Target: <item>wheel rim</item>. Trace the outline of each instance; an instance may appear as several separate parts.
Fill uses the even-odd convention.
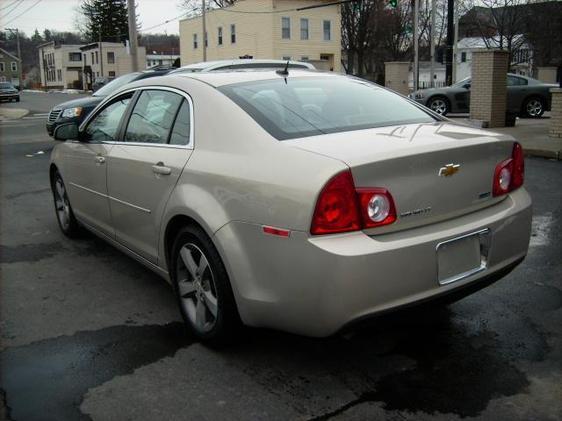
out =
[[[180,250],[177,261],[176,268],[176,277],[182,308],[193,326],[200,332],[205,333],[211,331],[215,325],[218,315],[217,295],[213,273],[205,255],[199,247],[192,243],[186,243]]]
[[[535,117],[541,115],[542,113],[542,102],[536,99],[531,99],[533,100],[528,101],[526,109],[528,115]]]
[[[430,105],[431,110],[439,114],[443,114],[445,113],[447,109],[447,105],[445,101],[441,99],[433,99]]]
[[[55,206],[57,214],[57,217],[64,230],[68,229],[70,222],[70,206],[64,185],[64,184],[60,178],[56,179],[54,192],[55,200]]]

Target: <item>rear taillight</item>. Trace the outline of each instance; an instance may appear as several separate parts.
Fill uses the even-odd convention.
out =
[[[311,233],[317,235],[356,231],[362,229],[376,227],[393,223],[396,219],[396,212],[394,202],[391,195],[386,189],[378,188],[366,188],[356,189],[351,172],[347,170],[340,173],[331,179],[322,190],[318,198],[311,226]]]
[[[493,184],[493,196],[500,196],[508,193],[522,186],[524,181],[524,156],[522,148],[519,143],[515,142],[512,152],[512,157],[498,164],[495,169]]]

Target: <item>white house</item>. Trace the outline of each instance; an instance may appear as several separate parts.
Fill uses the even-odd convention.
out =
[[[180,58],[179,51],[178,54],[164,52],[150,51],[152,52],[147,52],[146,57],[146,68],[149,69],[156,66],[167,66],[171,67],[176,60]]]

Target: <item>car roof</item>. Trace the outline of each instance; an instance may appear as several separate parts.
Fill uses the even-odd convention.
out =
[[[277,67],[286,64],[287,60],[263,59],[231,59],[229,60],[219,60],[195,63],[189,65],[183,66],[176,70],[179,74],[182,70],[197,69],[204,71],[209,71],[223,67],[236,65],[269,64],[274,65]],[[310,63],[299,61],[289,60],[289,65],[300,65],[310,69],[315,69],[315,67]]]
[[[195,79],[208,84],[214,87],[222,86],[239,83],[277,79],[284,77],[273,70],[268,70],[258,69],[250,71],[217,72],[201,73],[183,73],[171,74],[167,77]],[[343,77],[335,73],[327,72],[313,71],[297,69],[290,69],[288,79],[295,78],[322,77]]]

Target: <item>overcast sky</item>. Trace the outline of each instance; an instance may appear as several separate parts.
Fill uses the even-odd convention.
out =
[[[81,0],[38,0],[22,0],[0,0],[0,29],[6,27],[17,28],[31,36],[36,28],[41,32],[45,29],[53,29],[61,31],[76,31],[75,23],[79,15],[77,10]],[[181,0],[136,0],[138,20],[142,28],[148,28],[174,18],[181,14],[182,10],[177,7]],[[158,33],[179,34],[178,19],[171,22],[147,31],[149,33]],[[12,6],[18,3],[16,7]]]

